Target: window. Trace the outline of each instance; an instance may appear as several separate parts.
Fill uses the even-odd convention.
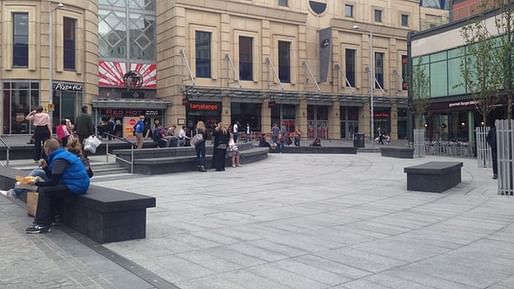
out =
[[[383,20],[382,19],[382,10],[375,9],[374,12],[374,21],[376,22],[380,22],[380,24]]]
[[[28,53],[29,55],[28,46],[29,31],[28,26],[28,13],[12,13],[13,21],[13,67],[28,67]]]
[[[288,0],[278,0],[278,4],[279,6],[288,7]]]
[[[401,26],[404,27],[408,27],[409,25],[409,16],[404,14],[402,14],[401,17]]]
[[[196,48],[196,77],[209,78],[211,77],[211,32],[195,31]]]
[[[384,53],[376,52],[375,53],[375,80],[376,80],[375,84],[375,88],[384,88]]]
[[[403,55],[401,56],[402,64],[402,70],[401,74],[402,78],[402,90],[408,90],[408,84],[407,80],[408,76],[408,57],[407,55]]]
[[[280,41],[278,43],[278,65],[279,73],[278,71],[280,81],[285,83],[289,83],[291,79],[290,76],[290,42]]]
[[[65,17],[63,21],[63,32],[64,38],[63,59],[64,69],[75,70],[76,66],[75,67],[76,46],[75,48],[76,28],[75,30],[76,24],[76,20],[74,19]]]
[[[348,82],[346,85],[350,85],[351,87],[355,87],[355,73],[356,65],[355,61],[356,57],[356,50],[352,49],[345,49],[345,68],[346,78]]]
[[[345,16],[348,17],[354,17],[353,10],[353,5],[346,4],[345,7]]]
[[[249,37],[244,37],[240,36],[239,39],[239,80],[253,80],[253,38]]]

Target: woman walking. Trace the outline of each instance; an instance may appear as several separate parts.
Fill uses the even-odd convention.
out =
[[[226,126],[223,126],[220,121],[217,125],[213,133],[214,138],[213,157],[213,167],[218,171],[225,171],[225,161],[227,148],[230,137],[229,131],[227,130]]]
[[[34,142],[35,146],[33,159],[37,162],[42,158],[42,146],[45,141],[50,138],[50,128],[49,130],[50,120],[49,115],[43,111],[43,106],[38,106],[35,110],[31,112],[26,116],[26,120],[32,121],[35,128],[34,137]]]
[[[206,172],[205,163],[206,146],[207,132],[205,125],[203,121],[198,121],[196,128],[197,131],[195,136],[194,136],[192,140],[194,143],[196,153],[196,157],[198,170],[202,172]]]

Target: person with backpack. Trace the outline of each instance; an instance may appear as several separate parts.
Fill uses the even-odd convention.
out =
[[[68,142],[68,139],[71,134],[68,128],[66,119],[62,119],[56,129],[56,133],[57,137],[61,143],[63,147],[67,147],[66,146]]]
[[[145,119],[144,115],[141,115],[139,119],[133,128],[136,138],[136,142],[138,150],[143,148],[143,135],[145,131]]]
[[[196,157],[197,163],[197,167],[200,172],[205,172],[207,171],[205,167],[206,163],[206,157],[205,159],[206,152],[206,148],[207,130],[204,122],[202,121],[198,121],[196,128],[197,131],[195,136],[191,139],[192,144],[195,146]]]

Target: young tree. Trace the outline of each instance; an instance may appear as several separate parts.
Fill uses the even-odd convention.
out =
[[[470,25],[466,26],[461,29],[461,33],[467,45],[462,60],[460,67],[461,74],[463,78],[463,85],[471,92],[477,109],[481,114],[483,118],[483,124],[487,123],[487,117],[492,110],[497,102],[497,97],[499,89],[503,86],[501,74],[498,53],[502,51],[497,47],[498,42],[496,38],[491,38],[491,35],[487,29],[485,20],[480,20]]]
[[[414,114],[418,121],[417,126],[419,129],[424,127],[423,119],[423,115],[427,109],[429,104],[428,102],[429,94],[429,77],[428,72],[427,65],[423,65],[421,57],[418,60],[416,65],[413,65],[412,78],[411,77],[412,95],[412,110]]]

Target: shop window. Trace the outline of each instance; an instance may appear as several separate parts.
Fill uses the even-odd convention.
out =
[[[291,78],[290,75],[290,49],[291,43],[289,42],[282,41],[278,41],[278,61],[279,77],[280,81],[286,83],[290,83]]]
[[[374,9],[374,20],[375,22],[379,22],[379,23],[383,22],[382,15],[382,10],[376,9]]]
[[[345,68],[346,78],[348,82],[347,85],[349,84],[351,87],[355,87],[356,63],[355,64],[356,54],[356,50],[352,49],[345,49]]]
[[[375,53],[375,80],[376,80],[375,84],[375,88],[384,88],[384,53],[376,52]]]
[[[253,80],[253,38],[249,37],[245,37],[241,36],[239,39],[239,76],[240,80]]]
[[[63,57],[64,69],[75,70],[76,66],[76,20],[71,18],[65,17],[63,21],[64,50]]]
[[[345,15],[346,17],[350,17],[353,18],[354,16],[354,6],[349,4],[345,4]]]
[[[28,67],[28,58],[29,50],[28,46],[29,34],[28,21],[29,23],[29,17],[28,13],[12,13],[13,21],[13,67]]]
[[[25,116],[39,105],[39,83],[35,82],[4,82],[3,85],[3,98],[3,134],[25,134],[32,133],[32,128],[29,121],[25,120]]]
[[[430,81],[431,97],[447,96],[448,92],[448,80],[447,61],[438,61],[440,62],[430,63]]]
[[[196,42],[195,46],[196,50],[196,77],[207,78],[211,77],[211,32],[195,31],[195,38]]]

